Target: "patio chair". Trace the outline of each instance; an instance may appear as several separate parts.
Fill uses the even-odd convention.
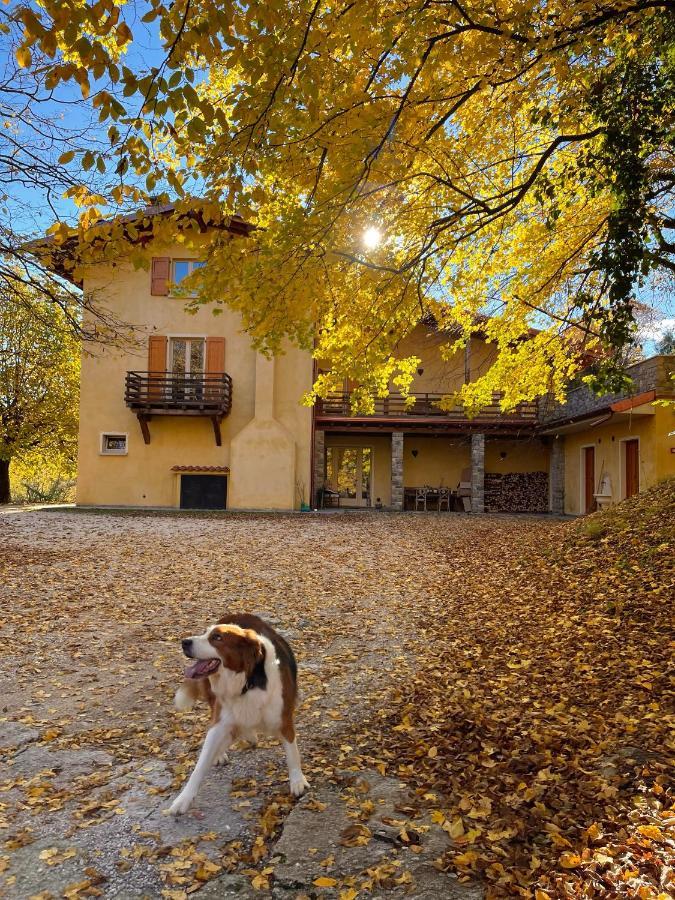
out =
[[[322,502],[321,504],[322,508],[340,508],[340,493],[329,488],[324,488],[322,494]]]
[[[450,489],[441,487],[438,491],[438,510],[440,513],[445,503],[445,509],[450,512]]]
[[[427,512],[427,498],[428,492],[426,488],[415,488],[415,511],[418,511],[420,508],[420,503],[423,510]]]

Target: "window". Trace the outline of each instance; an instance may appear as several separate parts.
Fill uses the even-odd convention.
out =
[[[205,265],[204,261],[196,260],[176,259],[172,261],[171,276],[172,285],[174,290],[179,287],[181,282],[196,271]],[[188,296],[195,296],[197,292],[191,292]]]
[[[100,453],[103,455],[126,455],[128,451],[128,445],[127,443],[128,435],[119,433],[103,433],[101,436],[101,446]]]
[[[170,340],[170,371],[177,376],[202,375],[204,371],[204,362],[205,340],[201,338],[187,338],[177,337]]]
[[[174,400],[201,399],[203,395],[203,385],[205,350],[205,340],[201,338],[184,338],[178,337],[170,339],[169,350],[169,370],[171,374],[171,392]]]

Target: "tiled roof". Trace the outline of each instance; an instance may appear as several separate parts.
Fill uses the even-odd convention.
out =
[[[181,473],[181,472],[190,473],[216,473],[229,474],[229,467],[225,466],[211,465],[213,466],[204,466],[176,465],[172,467],[171,471]]]

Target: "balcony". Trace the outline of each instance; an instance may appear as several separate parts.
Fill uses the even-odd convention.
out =
[[[627,368],[627,372],[633,383],[631,390],[618,394],[596,395],[584,384],[569,389],[566,404],[559,403],[549,396],[542,398],[539,404],[539,422],[547,427],[612,412],[623,412],[660,398],[671,397],[675,394],[675,385],[672,378],[675,373],[675,356],[661,355],[641,361]]]
[[[161,415],[206,417],[211,419],[217,445],[221,447],[220,421],[231,411],[232,393],[232,378],[226,373],[214,373],[190,375],[178,375],[168,372],[131,372],[126,373],[125,388],[125,403],[138,417],[145,443],[150,444],[150,435],[148,423],[153,416]]]
[[[384,398],[375,398],[373,415],[353,415],[351,409],[351,396],[349,392],[331,394],[326,398],[317,400],[315,421],[324,428],[333,423],[340,426],[364,426],[384,428],[403,424],[408,428],[445,430],[450,426],[475,426],[496,428],[534,426],[537,420],[537,403],[521,403],[512,413],[501,412],[499,394],[494,394],[491,404],[473,417],[469,417],[461,405],[457,405],[449,410],[440,409],[438,405],[446,393],[417,393],[413,403],[408,405],[402,395],[392,394]]]

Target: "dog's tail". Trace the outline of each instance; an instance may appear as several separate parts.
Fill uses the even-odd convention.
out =
[[[208,701],[208,679],[185,679],[177,691],[174,698],[174,706],[180,711],[186,711],[191,709],[197,701],[201,700]]]

